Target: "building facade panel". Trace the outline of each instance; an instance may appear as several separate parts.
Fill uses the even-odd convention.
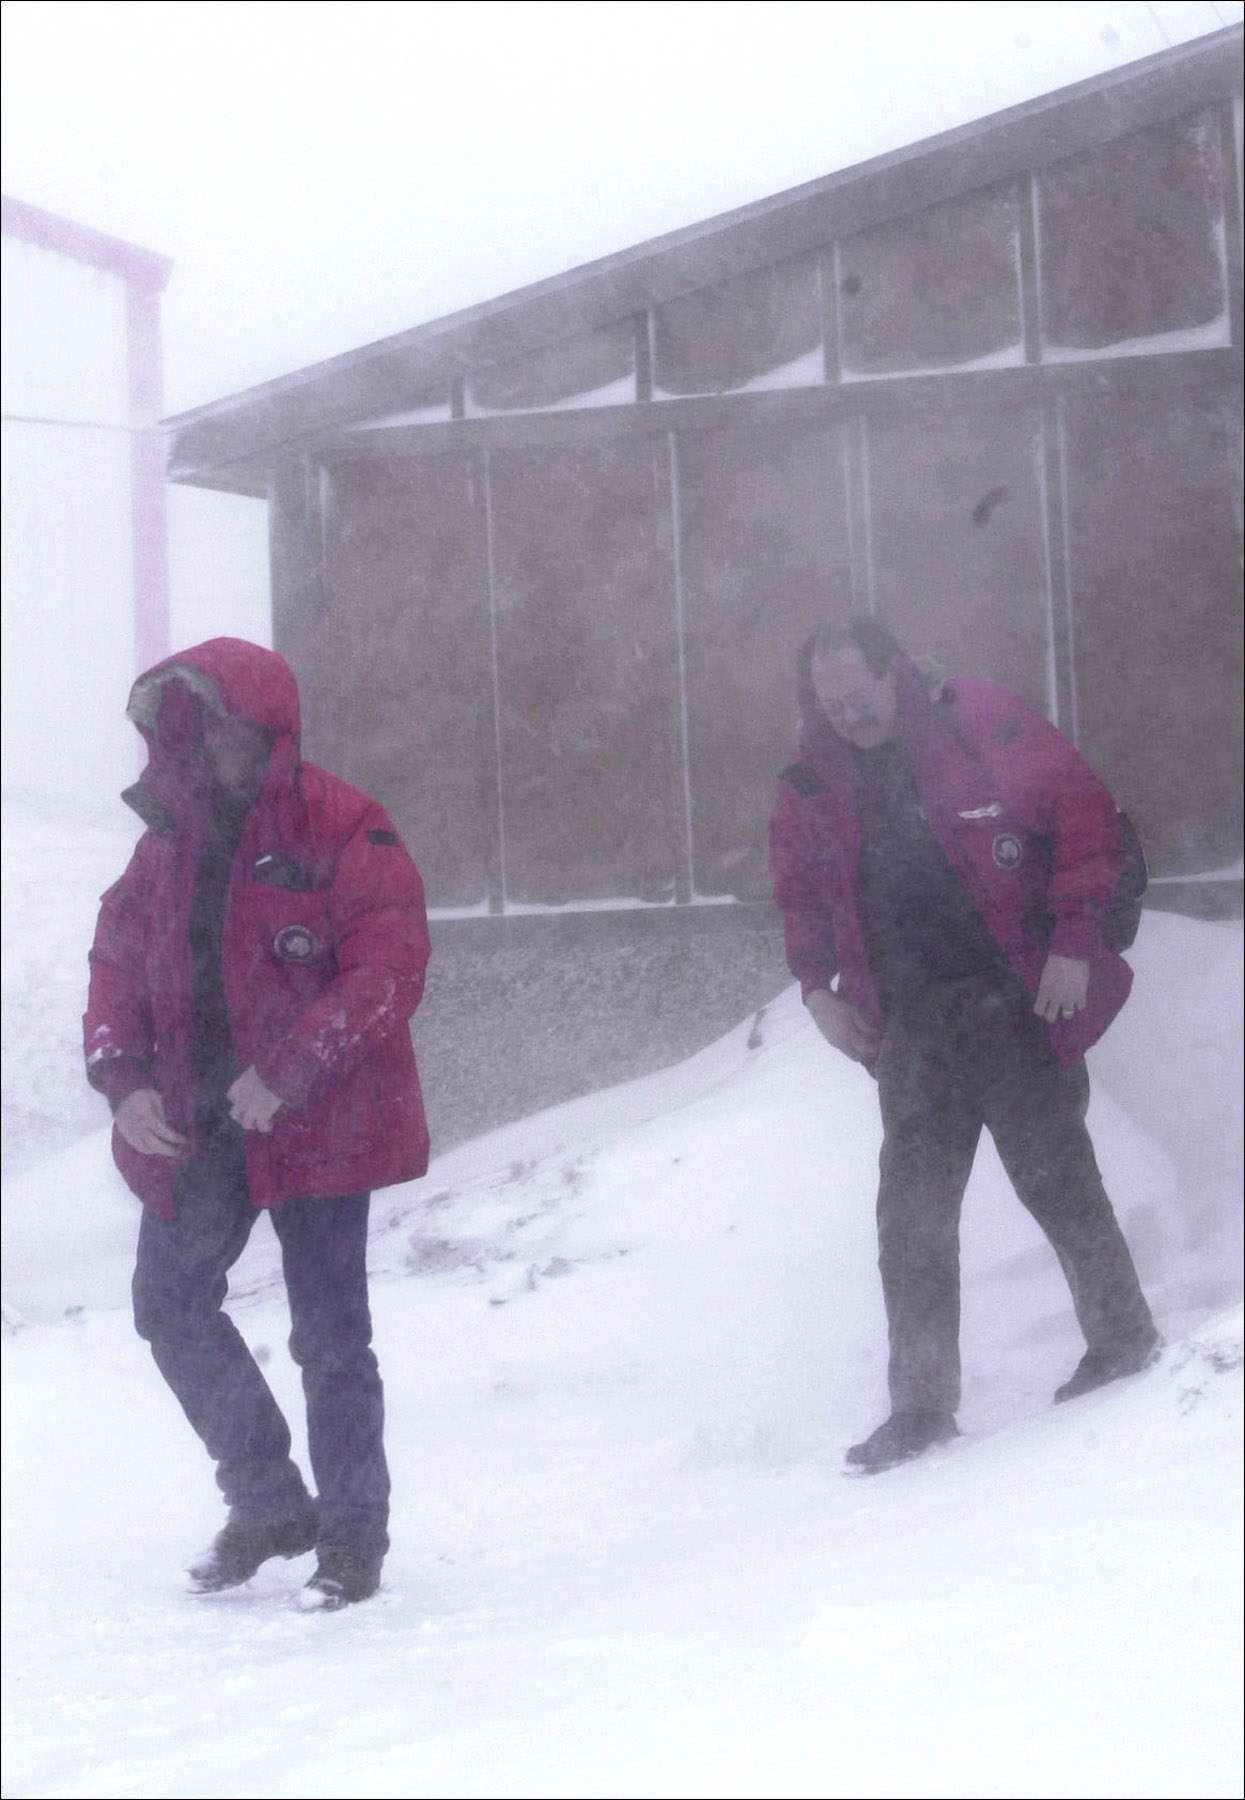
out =
[[[653,390],[662,394],[720,393],[739,389],[821,350],[823,337],[820,258],[814,255],[764,267],[738,278],[703,289],[653,308]]]
[[[6,234],[0,240],[0,317],[7,349],[0,378],[4,415],[126,430],[133,426],[127,330],[129,287],[122,275],[83,263],[55,249]]]
[[[663,439],[628,436],[570,446],[536,447],[489,454],[490,505],[506,901],[521,904],[600,902],[616,897],[672,902],[687,885],[681,773],[683,736],[676,681],[676,622],[668,460]]]
[[[2,670],[5,789],[71,806],[107,805],[140,771],[140,745],[124,713],[125,696],[135,675],[130,443],[125,433],[5,420],[3,427],[3,666]]]
[[[1212,327],[1222,321],[1221,342],[1228,342],[1228,291],[1224,251],[1225,181],[1220,124],[1215,112],[1209,110],[1184,118],[1165,122],[1051,165],[1036,177],[1043,337],[1051,349],[1089,351]]]
[[[1240,419],[1238,406],[1213,384],[1158,382],[1140,370],[1101,389],[1068,398],[1062,414],[1068,495],[1069,574],[1080,743],[1139,825],[1156,876],[1192,875],[1226,869],[1240,859],[1242,839],[1240,528]]]
[[[838,247],[836,266],[843,374],[864,377],[970,365],[987,359],[1024,361],[1021,295],[1021,206],[1027,202],[1020,183],[1009,182],[891,221],[847,239]]]
[[[40,802],[88,810],[111,805],[141,767],[140,747],[123,713],[124,697],[140,666],[169,649],[163,453],[157,426],[160,398],[159,296],[171,266],[162,259],[5,195],[0,240],[0,282],[4,351],[0,374],[4,422],[3,590],[4,595],[3,740],[6,787]],[[80,743],[83,719],[92,722],[89,752]]]
[[[755,900],[766,897],[765,834],[776,772],[791,755],[799,716],[794,703],[795,661],[799,645],[827,619],[851,612],[851,564],[847,504],[846,434],[840,422],[827,420],[768,429],[682,432],[677,437],[677,487],[694,883],[697,895]]]
[[[325,615],[331,639],[340,724],[335,766],[350,781],[381,799],[405,835],[419,843],[421,869],[441,906],[485,906],[496,883],[496,770],[486,508],[483,459],[461,455],[334,466],[319,485],[323,508]]]
[[[950,396],[915,418],[904,409],[874,415],[865,421],[864,464],[867,504],[870,607],[915,651],[927,652],[949,671],[993,678],[1017,689],[1042,710],[1052,711],[1052,657],[1040,414],[1034,403],[1001,404],[987,396],[974,403]]]
[[[1241,365],[1238,32],[1054,96],[439,322],[190,418],[178,448],[243,487],[290,457],[328,466],[334,512],[327,538],[312,487],[279,477],[273,490],[278,629],[304,676],[313,740],[342,750],[385,793],[435,780],[434,900],[506,910],[764,897],[764,818],[795,725],[793,663],[801,641],[821,619],[869,610],[946,668],[1012,684],[1083,744],[1133,813],[1157,867],[1173,879],[1220,871],[1240,856],[1238,399]],[[471,743],[445,770],[400,707],[435,667],[429,742]],[[432,465],[457,455],[481,474],[466,512],[441,487]],[[380,669],[349,663],[344,645],[376,612]]]
[[[548,347],[511,361],[474,372],[467,379],[467,403],[470,411],[520,411],[554,405],[635,379],[635,323],[630,317],[602,329]]]

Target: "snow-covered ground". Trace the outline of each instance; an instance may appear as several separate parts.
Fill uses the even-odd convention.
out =
[[[421,1182],[376,1197],[372,1286],[395,1484],[394,1545],[378,1601],[334,1616],[300,1614],[293,1603],[309,1562],[269,1564],[249,1587],[205,1600],[186,1596],[179,1570],[221,1519],[209,1466],[130,1328],[125,1299],[137,1210],[112,1170],[103,1129],[47,1155],[49,1123],[80,1102],[68,1024],[107,834],[70,841],[10,819],[16,894],[5,929],[10,1085],[33,1092],[9,1113],[13,1173],[5,1188],[5,1409],[6,1794],[14,1796],[1219,1796],[1239,1793],[1241,1354],[1241,928],[1148,914],[1134,952],[1135,999],[1094,1056],[1094,1139],[1169,1348],[1148,1374],[1054,1410],[1049,1396],[1081,1351],[1056,1263],[985,1147],[965,1203],[964,1439],[912,1466],[863,1482],[842,1477],[842,1448],[885,1413],[884,1350],[871,1221],[878,1124],[870,1079],[826,1050],[791,993],[679,1068],[563,1106],[453,1150]],[[275,1241],[264,1221],[236,1274],[235,1317],[299,1420]]]

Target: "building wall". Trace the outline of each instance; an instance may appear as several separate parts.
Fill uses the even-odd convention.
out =
[[[953,671],[992,676],[1023,691],[1079,742],[1139,824],[1156,876],[1174,881],[1223,871],[1241,858],[1240,678],[1240,143],[1227,109],[1209,108],[843,238],[500,367],[476,372],[407,417],[369,423],[286,459],[273,489],[276,638],[303,677],[308,750],[386,800],[415,848],[435,907],[465,910],[763,899],[765,825],[776,773],[791,751],[796,648],[823,620],[869,610]]]
[[[41,803],[95,810],[109,803],[138,771],[138,744],[122,709],[138,664],[165,652],[168,644],[163,452],[157,425],[160,402],[159,299],[170,266],[160,258],[5,198],[2,241],[3,371],[3,749],[5,790]]]
[[[122,278],[6,235],[3,239],[3,395],[3,750],[6,788],[65,801],[102,799],[133,779],[137,771],[133,732],[121,715],[134,664],[133,556],[125,282]],[[83,731],[91,731],[90,753],[83,757]]]

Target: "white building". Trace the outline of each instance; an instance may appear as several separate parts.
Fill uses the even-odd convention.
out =
[[[123,714],[124,698],[136,672],[169,651],[169,614],[161,374],[160,299],[172,266],[167,259],[5,196],[3,203],[3,756],[6,793],[92,813],[136,777],[140,745]]]

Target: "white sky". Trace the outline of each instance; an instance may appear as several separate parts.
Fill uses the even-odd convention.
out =
[[[1222,0],[1165,0],[1158,4],[943,4],[677,0],[380,0],[8,0],[4,7],[4,191],[173,257],[176,266],[165,304],[167,408],[179,411],[806,180],[1242,19],[1245,7]]]

